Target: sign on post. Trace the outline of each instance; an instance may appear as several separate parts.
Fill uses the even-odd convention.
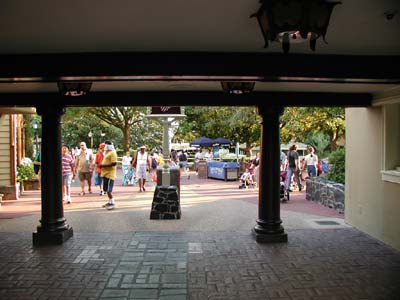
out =
[[[181,107],[179,106],[157,106],[155,107],[151,107],[151,115],[171,115],[169,114],[177,115],[181,115]]]

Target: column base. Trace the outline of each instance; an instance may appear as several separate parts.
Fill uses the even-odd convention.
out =
[[[257,243],[287,243],[288,241],[288,237],[286,232],[272,233],[262,233],[258,231],[258,233],[253,227],[252,232],[253,234]]]
[[[41,231],[33,232],[32,236],[33,238],[33,246],[41,246],[56,245],[60,245],[64,243],[66,241],[73,236],[73,228],[68,226],[68,228],[64,230],[58,231]]]

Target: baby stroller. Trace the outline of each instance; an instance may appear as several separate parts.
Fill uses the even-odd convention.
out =
[[[239,189],[246,189],[250,187],[254,188],[256,187],[256,183],[253,179],[253,175],[248,172],[244,172],[240,178]]]
[[[280,201],[283,203],[285,203],[290,200],[290,198],[289,191],[285,189],[285,185],[287,174],[287,172],[286,171],[282,171],[280,175]]]
[[[134,170],[128,166],[122,166],[123,177],[122,184],[123,185],[134,185],[136,184],[134,176]]]

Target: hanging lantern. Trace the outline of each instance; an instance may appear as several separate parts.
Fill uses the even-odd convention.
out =
[[[288,53],[291,44],[309,41],[311,50],[315,51],[316,47],[316,41],[321,35],[325,43],[327,43],[325,39],[330,18],[334,6],[342,3],[326,0],[260,0],[261,6],[257,12],[249,17],[256,17],[265,40],[265,44],[264,48],[268,47],[270,41],[276,41],[282,43],[282,48],[284,53]]]

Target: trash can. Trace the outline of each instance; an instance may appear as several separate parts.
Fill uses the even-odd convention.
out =
[[[206,179],[208,178],[207,171],[207,162],[203,160],[200,160],[198,163],[198,178],[201,179]]]

